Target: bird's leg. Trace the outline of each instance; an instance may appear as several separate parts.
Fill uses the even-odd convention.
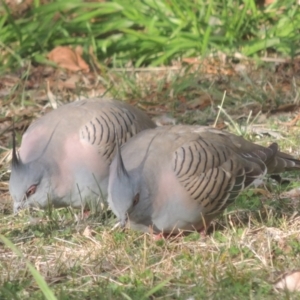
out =
[[[80,211],[80,219],[83,220],[87,219],[91,214],[91,212],[90,208],[86,205],[82,205]]]
[[[211,221],[209,221],[203,220],[203,222],[204,226],[201,228],[195,229],[195,231],[197,231],[203,239],[204,238],[205,238],[207,234],[208,230],[209,226],[210,228]]]
[[[157,241],[163,239],[167,239],[174,234],[171,233],[167,233],[161,232],[158,233],[154,232],[153,227],[154,226],[149,226],[149,233],[154,241]]]
[[[83,219],[87,219],[91,214],[91,211],[88,209],[86,209],[84,210],[82,216],[83,214]]]
[[[150,225],[148,228],[149,228],[149,233],[151,237],[154,241],[157,241],[165,238],[162,233],[155,233],[153,229],[153,226]]]
[[[164,239],[166,239],[166,236],[162,233],[155,234],[153,233],[152,232],[151,236],[154,241],[158,241]]]
[[[205,227],[199,230],[197,230],[197,231],[203,239],[204,238],[205,238],[207,234],[207,227]]]

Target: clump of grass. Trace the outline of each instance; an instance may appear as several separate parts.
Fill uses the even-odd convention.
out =
[[[86,55],[91,47],[99,60],[107,59],[116,66],[122,66],[130,61],[137,67],[142,65],[149,64],[153,66],[170,63],[174,59],[182,57],[205,55],[218,50],[228,53],[238,51],[246,55],[259,55],[275,52],[280,55],[295,56],[299,45],[298,33],[300,28],[300,14],[297,3],[293,1],[276,1],[270,6],[258,6],[254,0],[241,1],[237,0],[225,1],[200,0],[194,1],[168,0],[117,0],[98,2],[88,2],[79,0],[53,1],[44,2],[34,1],[29,9],[20,15],[16,14],[2,1],[3,5],[0,11],[2,18],[0,25],[0,45],[2,53],[1,64],[10,67],[24,65],[24,59],[28,59],[38,62],[45,62],[45,54],[54,47],[60,45],[83,45]]]
[[[18,234],[14,230],[4,234],[15,243],[23,253],[21,257],[17,252],[6,250],[1,253],[0,294],[3,299],[41,299],[44,292],[39,285],[40,275],[44,278],[49,290],[59,299],[97,298],[106,299],[148,299],[152,296],[156,299],[185,299],[189,298],[234,299],[247,299],[255,294],[258,299],[281,299],[285,294],[275,292],[272,286],[276,271],[281,271],[299,266],[299,248],[297,244],[299,218],[279,218],[271,213],[262,218],[257,214],[251,214],[243,221],[242,212],[236,210],[215,222],[216,230],[204,237],[196,233],[175,239],[154,241],[152,236],[128,230],[125,232],[118,230],[111,231],[111,227],[99,226],[97,219],[87,219],[76,225],[70,215],[66,214],[65,219],[60,221],[60,227],[53,229],[51,238],[40,235],[34,235],[25,240],[21,239],[25,231],[37,225],[28,223],[29,215],[25,214],[15,219],[13,227],[21,229]],[[29,261],[41,274],[33,281],[25,268]],[[66,210],[61,210],[58,214],[63,215]],[[291,295],[292,299],[297,299],[297,295]],[[67,220],[68,228],[63,225]],[[14,248],[10,243],[9,247]]]
[[[26,264],[26,265],[39,287],[43,294],[47,300],[55,300],[57,299],[47,284],[44,279],[40,274],[32,265],[32,264],[27,261]],[[17,249],[13,243],[6,238],[4,236],[0,235],[0,240],[8,247],[18,256],[22,258],[22,253]]]

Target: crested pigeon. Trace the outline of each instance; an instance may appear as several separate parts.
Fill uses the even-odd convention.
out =
[[[110,171],[108,191],[108,203],[120,222],[120,225],[147,232],[152,232],[156,234],[176,234],[183,231],[205,231],[212,219],[219,215],[237,197],[239,193],[257,180],[261,182],[261,177],[267,173],[273,174],[291,170],[300,170],[300,161],[287,154],[280,152],[276,143],[271,144],[268,148],[250,142],[238,136],[208,127],[178,125],[161,127],[143,131],[124,144],[117,153],[110,167]]]
[[[116,150],[116,138],[122,144],[142,130],[156,126],[147,115],[138,109],[120,101],[94,98],[75,102],[64,105],[46,114],[31,124],[23,136],[21,145],[18,154],[14,143],[9,189],[14,202],[14,213],[18,212],[21,208],[33,207],[46,208],[49,204],[55,207],[71,206],[76,208],[84,206],[88,200],[92,203],[107,196],[109,166]]]

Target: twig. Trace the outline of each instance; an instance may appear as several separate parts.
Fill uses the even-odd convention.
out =
[[[148,72],[155,71],[153,72],[163,71],[174,70],[178,70],[182,69],[182,66],[170,66],[168,67],[150,67],[144,68],[146,67],[140,68],[135,68],[131,67],[127,68],[115,68],[111,69],[111,71],[115,71],[120,72],[124,71],[129,72],[135,71],[136,72]]]
[[[262,61],[269,62],[273,62],[284,63],[289,61],[288,59],[280,58],[263,57],[262,57],[259,59]]]
[[[226,91],[225,89],[223,96],[222,101],[220,106],[218,106],[219,110],[214,124],[213,127],[215,128],[217,124],[221,111],[221,110],[223,106],[226,95]]]

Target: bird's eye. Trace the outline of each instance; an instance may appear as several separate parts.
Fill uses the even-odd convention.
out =
[[[38,185],[32,185],[26,192],[26,196],[27,198],[34,194],[35,194],[37,186]]]
[[[140,197],[139,193],[137,194],[136,194],[133,200],[133,206],[135,206],[139,201],[139,195]]]

